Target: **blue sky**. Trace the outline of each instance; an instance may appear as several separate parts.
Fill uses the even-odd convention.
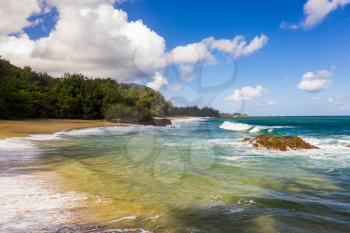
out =
[[[100,60],[93,57],[89,58],[89,63],[80,69],[62,63],[62,68],[70,72],[80,72],[111,76],[119,81],[134,82],[145,84],[160,90],[166,97],[177,104],[187,105],[192,104],[213,106],[224,112],[245,112],[252,115],[350,115],[350,96],[349,92],[350,76],[350,5],[348,0],[334,0],[333,5],[319,4],[314,0],[272,1],[249,1],[239,0],[233,1],[215,0],[191,1],[136,0],[113,4],[115,9],[126,14],[128,18],[127,23],[141,19],[143,26],[154,32],[156,36],[142,29],[138,34],[139,38],[132,37],[131,41],[135,43],[147,37],[138,48],[142,47],[145,57],[174,57],[176,48],[196,43],[201,45],[205,38],[214,37],[216,42],[222,39],[231,40],[240,34],[248,45],[254,38],[264,35],[268,39],[251,53],[233,57],[232,53],[226,52],[210,43],[210,56],[214,57],[215,63],[206,58],[189,64],[182,60],[161,66],[162,59],[152,60],[152,65],[135,62],[142,72],[125,70],[130,64],[119,67],[118,61],[101,65],[109,57],[113,57],[114,61],[120,59],[112,54]],[[80,28],[84,26],[84,31],[69,29],[67,25],[63,23],[67,7],[62,3],[47,3],[47,6],[39,6],[41,12],[29,15],[26,19],[30,23],[16,31],[7,31],[7,37],[16,36],[22,44],[32,48],[31,59],[42,51],[46,51],[47,44],[54,46],[61,43],[69,43],[75,39],[84,40],[90,35],[102,34],[104,28],[113,27],[113,18],[100,29],[98,24],[85,27],[81,20],[76,25]],[[29,64],[33,67],[59,75],[59,71],[50,66],[49,60],[58,63],[69,58],[63,54],[58,61],[48,56],[37,57],[38,63]],[[90,7],[95,10],[102,0],[91,0],[95,5],[77,5],[70,8],[80,12]],[[184,78],[181,70],[182,65],[191,69],[191,78]],[[11,44],[7,41],[0,43],[0,53],[7,55],[6,50]],[[132,73],[133,78],[121,78],[120,71]],[[60,35],[61,29],[69,39],[70,30],[75,38],[67,40]],[[106,50],[117,52],[124,50],[116,45]],[[12,58],[17,58],[18,54],[8,53],[10,60],[16,63]],[[151,43],[151,50],[158,51],[164,45],[163,51],[155,53],[146,48]],[[75,67],[85,63],[84,58],[75,62]],[[79,51],[79,44],[74,44],[72,51]],[[17,65],[22,65],[30,60],[24,58]],[[106,38],[99,38],[99,42],[106,40],[105,44],[109,44]],[[95,44],[87,38],[90,48]],[[96,61],[92,70],[90,61]],[[56,52],[51,50],[45,54]],[[39,62],[39,58],[47,60]]]
[[[184,1],[141,0],[122,4],[121,8],[128,12],[130,19],[140,18],[148,25],[166,38],[169,48],[199,40],[208,36],[228,38],[238,34],[248,37],[263,33],[269,37],[269,43],[258,53],[237,61],[238,71],[235,83],[224,92],[229,92],[236,87],[261,85],[268,88],[267,95],[254,103],[247,102],[247,112],[259,115],[299,115],[330,114],[350,114],[350,109],[340,110],[326,104],[314,103],[313,97],[334,98],[350,97],[349,85],[350,79],[350,32],[349,28],[350,20],[350,6],[331,13],[320,25],[308,30],[282,30],[279,26],[282,21],[299,22],[303,17],[304,0],[284,1],[282,6],[281,1],[208,1]],[[304,72],[325,69],[331,69],[335,66],[332,85],[329,89],[319,93],[304,93],[296,88]],[[230,64],[218,65],[214,73],[210,74],[212,80],[222,76],[226,77],[231,74]],[[231,109],[241,109],[241,103],[229,103],[220,99],[211,103],[229,113]],[[274,101],[276,106],[264,106],[264,101]]]

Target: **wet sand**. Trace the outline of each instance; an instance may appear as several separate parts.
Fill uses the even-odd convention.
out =
[[[23,137],[34,134],[54,133],[60,131],[67,131],[75,129],[88,128],[93,127],[112,126],[117,124],[109,122],[102,120],[82,120],[60,119],[38,119],[34,120],[0,120],[0,140],[12,137]]]

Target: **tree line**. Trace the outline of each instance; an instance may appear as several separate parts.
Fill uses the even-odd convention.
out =
[[[67,73],[60,78],[54,78],[45,73],[41,73],[33,72],[30,67],[19,68],[13,65],[8,61],[4,59],[0,59],[0,119],[48,118],[91,119],[96,119],[124,117],[143,117],[175,115],[196,116],[218,116],[219,112],[211,108],[185,107],[175,107],[158,92],[141,85],[119,83],[112,79],[89,78],[79,74],[71,74]]]

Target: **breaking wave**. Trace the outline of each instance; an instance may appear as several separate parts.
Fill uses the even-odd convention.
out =
[[[243,123],[239,123],[227,121],[225,121],[218,127],[225,130],[240,132],[251,133],[256,133],[260,132],[264,130],[267,130],[267,132],[271,132],[274,130],[272,129],[285,128],[293,128],[290,126],[271,126],[253,125]]]

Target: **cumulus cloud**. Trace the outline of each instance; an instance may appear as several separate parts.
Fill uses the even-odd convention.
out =
[[[147,87],[149,87],[153,89],[154,90],[158,91],[164,86],[168,84],[168,82],[166,78],[158,72],[157,71],[151,82],[147,83]]]
[[[203,61],[207,60],[210,61],[215,61],[215,59],[210,53],[205,43],[201,42],[197,43],[194,43],[183,46],[179,46],[174,48],[168,55],[171,62],[175,64],[194,64]]]
[[[259,86],[253,87],[247,86],[240,89],[235,89],[231,95],[225,98],[226,100],[241,101],[248,101],[256,99],[262,96],[266,90],[265,89],[264,87],[257,85]]]
[[[185,81],[190,81],[197,77],[198,73],[195,71],[198,66],[199,66],[198,64],[196,65],[181,64],[178,66],[179,72],[180,70],[181,79]]]
[[[176,65],[180,74],[180,78],[185,81],[190,81],[196,78],[196,74],[195,69],[198,67],[206,65],[215,64],[217,60],[213,57],[206,44],[201,41],[201,42],[178,46],[171,50],[167,55],[167,60],[170,65]]]
[[[25,27],[30,26],[32,23],[27,20],[27,16],[28,17],[33,14],[38,13],[41,11],[40,5],[38,0],[24,0],[20,1],[1,1],[0,14],[0,35],[5,35],[9,33],[15,33],[21,31]]]
[[[286,29],[290,29],[295,30],[301,28],[308,29],[312,28],[322,22],[327,16],[329,14],[337,9],[345,6],[350,3],[350,0],[309,0],[305,3],[304,8],[304,20],[301,22],[297,24],[292,24],[284,22],[281,23],[281,28]]]
[[[164,38],[151,29],[140,20],[132,21],[128,19],[127,13],[122,10],[114,8],[114,4],[125,0],[19,0],[17,1],[3,1],[0,11],[0,54],[11,61],[16,65],[21,66],[29,65],[36,70],[48,73],[55,76],[59,76],[66,72],[75,73],[81,73],[88,76],[99,77],[110,77],[119,81],[126,81],[131,82],[145,78],[155,89],[159,89],[157,83],[165,84],[166,78],[160,79],[160,75],[167,66],[174,65],[179,67],[180,74],[184,80],[189,81],[196,77],[196,67],[204,64],[208,65],[217,63],[212,53],[215,50],[229,55],[234,59],[252,54],[262,48],[267,41],[267,37],[263,35],[256,37],[251,41],[247,41],[241,36],[235,37],[231,40],[208,38],[198,42],[176,47],[167,52]],[[56,26],[51,29],[48,36],[33,40],[23,31],[24,27],[35,26],[36,21],[29,22],[27,19],[32,16],[46,13],[54,8],[58,11],[58,16]]]
[[[319,71],[311,72],[307,72],[303,74],[301,82],[297,86],[300,90],[312,93],[319,92],[329,87],[331,82],[330,80],[333,75],[333,73],[329,71],[325,70],[321,70]]]
[[[255,37],[248,43],[243,36],[237,36],[230,40],[228,39],[222,39],[216,40],[212,37],[206,39],[205,42],[207,44],[209,48],[225,53],[229,55],[234,59],[245,56],[248,56],[254,53],[259,50],[268,42],[268,38],[264,35],[260,35]]]
[[[208,37],[197,43],[194,43],[183,46],[179,46],[170,51],[168,55],[168,60],[173,64],[178,65],[182,80],[191,81],[196,75],[194,71],[199,64],[203,66],[217,64],[215,57],[211,54],[216,51],[223,53],[229,56],[233,59],[237,59],[241,57],[248,56],[258,51],[268,42],[268,38],[264,35],[254,37],[249,43],[243,36],[237,36],[232,39],[216,39],[213,37]]]
[[[243,36],[236,36],[232,39],[216,39],[213,37],[209,37],[204,39],[200,42],[191,44],[184,46],[179,46],[173,49],[169,54],[170,60],[175,64],[194,64],[203,61],[207,61],[215,64],[216,60],[212,55],[212,52],[217,51],[224,53],[231,56],[233,58],[237,58],[250,55],[259,50],[268,42],[268,37],[264,35],[254,37],[249,43]]]
[[[11,36],[4,36],[0,37],[0,53],[5,57],[13,61],[15,64],[20,66],[29,65],[38,70],[44,71],[54,75],[60,75],[65,72],[76,72],[88,75],[97,76],[108,76],[123,81],[130,81],[142,75],[152,75],[164,65],[165,49],[165,43],[164,39],[145,25],[140,20],[136,21],[129,21],[125,12],[114,8],[110,3],[111,1],[96,0],[80,1],[66,1],[50,0],[50,4],[54,5],[59,10],[59,19],[55,28],[48,37],[33,41],[25,33],[17,37]],[[6,15],[5,19],[9,20]]]

